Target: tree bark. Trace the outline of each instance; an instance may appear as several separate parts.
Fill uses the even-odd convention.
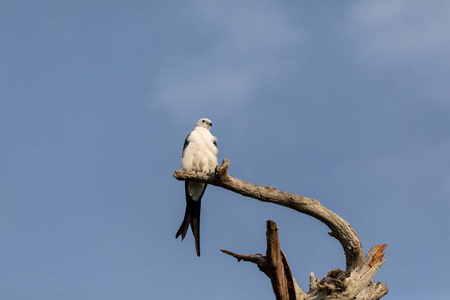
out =
[[[284,206],[312,216],[327,225],[332,230],[329,234],[340,242],[344,250],[346,258],[346,271],[337,269],[330,271],[320,282],[311,271],[310,280],[310,291],[306,293],[300,289],[293,276],[286,257],[281,249],[278,237],[278,228],[275,222],[267,221],[267,247],[266,256],[258,255],[240,255],[226,250],[222,251],[238,259],[255,263],[271,280],[273,289],[277,299],[309,299],[313,300],[330,299],[345,299],[372,300],[379,299],[387,293],[386,284],[374,283],[371,279],[386,260],[382,259],[386,245],[375,245],[364,258],[363,251],[359,238],[354,230],[344,219],[321,205],[317,200],[294,194],[282,192],[271,186],[267,187],[251,184],[228,175],[229,160],[225,158],[221,166],[216,168],[215,173],[199,173],[190,171],[176,170],[173,176],[178,180],[189,180],[207,183],[224,188],[251,198]]]

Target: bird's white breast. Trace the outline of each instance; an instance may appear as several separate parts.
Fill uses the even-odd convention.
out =
[[[185,149],[184,149],[182,161],[182,169],[190,171],[213,172],[218,164],[217,158],[218,150],[214,143],[217,139],[206,128],[196,127],[190,134],[187,140],[189,143]]]

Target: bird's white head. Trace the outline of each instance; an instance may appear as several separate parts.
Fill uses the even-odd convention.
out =
[[[204,118],[200,119],[196,124],[195,127],[200,127],[205,128],[209,130],[210,129],[212,125],[212,121],[206,118]]]

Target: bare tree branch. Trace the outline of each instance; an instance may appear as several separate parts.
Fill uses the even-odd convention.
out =
[[[346,221],[336,214],[322,206],[320,202],[317,200],[294,194],[282,192],[271,186],[265,187],[252,184],[233,177],[229,176],[227,171],[230,164],[229,160],[225,158],[214,174],[200,173],[189,171],[175,170],[174,177],[178,180],[192,180],[206,183],[224,188],[240,194],[244,196],[250,197],[264,202],[268,202],[287,207],[309,215],[326,224],[331,230],[330,235],[339,240],[344,250],[346,257],[346,265],[347,269],[355,267],[359,264],[363,257],[363,252],[360,240],[356,233],[353,229]]]
[[[258,266],[261,271],[267,275],[268,274],[266,268],[266,257],[261,254],[247,255],[245,255],[237,254],[227,250],[221,249],[222,252],[229,255],[235,257],[238,261],[246,261],[254,263]]]
[[[242,255],[234,253],[230,251],[221,249],[221,251],[238,259],[239,260],[248,261],[256,264],[260,270],[268,276],[271,280],[272,286],[277,300],[289,299],[292,300],[301,300],[306,299],[307,295],[298,285],[294,278],[285,254],[281,249],[278,234],[278,227],[275,222],[268,220],[267,223],[267,230],[266,234],[267,238],[267,244],[266,257],[260,254],[250,255]]]
[[[270,219],[267,223],[267,244],[266,257],[261,254],[249,255],[240,255],[227,250],[220,250],[240,260],[252,262],[271,279],[273,290],[278,300],[347,300],[351,299],[360,300],[378,300],[388,292],[386,284],[372,282],[372,278],[386,260],[383,256],[386,245],[378,245],[371,248],[365,258],[359,238],[354,230],[346,221],[336,214],[322,206],[319,201],[302,196],[283,192],[276,189],[271,186],[267,187],[259,186],[229,176],[227,171],[230,164],[229,160],[225,158],[221,166],[216,168],[216,172],[210,174],[175,170],[174,177],[178,180],[189,180],[202,182],[225,188],[245,196],[287,207],[309,215],[326,224],[331,230],[330,235],[338,239],[344,250],[346,257],[346,270],[335,269],[331,271],[321,280],[317,279],[311,271],[310,278],[310,289],[307,294],[300,288],[294,278],[285,254],[281,249],[278,236],[278,225]]]

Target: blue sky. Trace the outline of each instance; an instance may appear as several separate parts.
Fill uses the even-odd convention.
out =
[[[201,240],[202,256],[197,259],[191,233],[182,243],[174,237],[185,213],[184,184],[172,178],[173,171],[180,167],[182,143],[198,119],[205,116],[213,121],[212,133],[218,137],[219,161],[226,157],[231,160],[230,175],[259,185],[267,185],[316,199],[348,221],[360,236],[365,253],[375,244],[387,243],[386,261],[374,280],[388,283],[389,293],[385,299],[443,299],[447,296],[446,268],[449,264],[450,152],[450,65],[449,4],[445,1],[392,0],[370,1],[288,1],[15,1],[5,0],[0,3],[0,176],[0,298],[5,299],[274,299],[269,281],[253,264],[238,262],[218,250],[222,248],[244,254],[265,252],[265,223],[268,218],[279,223],[281,243],[299,285],[307,291],[310,270],[320,279],[331,269],[345,267],[344,251],[325,226],[311,217],[210,186],[206,191],[202,207]]]

